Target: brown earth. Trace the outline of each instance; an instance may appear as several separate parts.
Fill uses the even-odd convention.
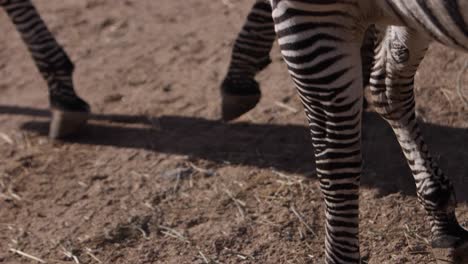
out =
[[[160,0],[81,0],[37,0],[37,4],[45,19],[77,64],[75,79],[78,92],[91,103],[95,115],[78,138],[55,143],[46,138],[48,117],[46,86],[5,14],[0,14],[2,33],[0,46],[0,263],[38,263],[10,251],[19,250],[52,263],[176,263],[318,263],[322,257],[323,241],[323,216],[319,189],[313,170],[312,152],[302,109],[277,50],[273,52],[273,64],[259,76],[265,95],[257,108],[237,122],[226,124],[217,121],[220,101],[218,88],[226,69],[233,40],[252,1]],[[417,203],[412,179],[391,131],[374,113],[366,113],[364,139],[365,172],[362,179],[361,234],[362,253],[373,263],[433,263],[427,242],[429,234],[423,211]],[[462,54],[433,44],[418,76],[418,115],[425,122],[424,131],[435,157],[455,184],[460,205],[458,211],[462,223],[468,220],[468,150],[468,107],[462,103],[457,92],[457,77],[468,58]],[[464,92],[468,97],[468,76],[464,74]],[[286,104],[293,109],[282,108],[278,102]]]

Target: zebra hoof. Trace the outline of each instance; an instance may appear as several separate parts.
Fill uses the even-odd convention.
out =
[[[435,246],[433,242],[432,252],[436,260],[437,264],[468,264],[468,240],[463,240],[463,242],[458,242],[453,246],[444,247],[443,244],[441,247]]]
[[[52,117],[49,129],[49,138],[53,139],[57,139],[66,137],[73,134],[77,131],[86,123],[88,119],[90,114],[89,110],[87,111],[66,111],[52,108],[51,113],[52,111]]]
[[[258,83],[254,79],[246,77],[238,77],[236,78],[226,78],[223,83],[221,88],[222,92],[222,112],[221,117],[223,121],[230,121],[237,118],[246,113],[255,107],[260,100],[261,94]]]
[[[230,121],[235,119],[246,113],[255,107],[261,98],[261,94],[247,95],[236,95],[222,94],[222,121]]]

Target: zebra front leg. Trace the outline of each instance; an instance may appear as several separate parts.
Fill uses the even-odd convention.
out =
[[[468,245],[468,233],[459,225],[455,216],[456,201],[453,187],[450,181],[442,172],[429,153],[415,118],[414,83],[414,77],[418,67],[425,54],[429,43],[428,39],[405,27],[389,27],[385,36],[378,46],[370,81],[371,92],[375,109],[392,127],[405,155],[414,176],[419,200],[427,212],[431,226],[433,251],[438,263],[468,263],[467,251]]]
[[[281,51],[297,89],[309,121],[316,162],[317,173],[325,204],[326,227],[325,250],[325,264],[338,264],[349,263],[356,264],[360,262],[359,241],[359,185],[362,168],[361,145],[361,133],[362,101],[363,97],[361,57],[360,48],[364,32],[359,30],[353,17],[340,14],[351,14],[357,10],[351,5],[320,2],[316,5],[308,2],[281,0],[283,1],[272,1],[275,26]],[[322,12],[309,10],[327,10]]]
[[[269,54],[276,36],[274,30],[274,26],[271,14],[271,7],[265,0],[257,0],[252,8],[242,29],[235,41],[232,53],[231,60],[227,74],[221,86],[222,104],[222,119],[226,121],[232,120],[247,112],[256,106],[260,99],[261,95],[258,83],[255,79],[255,75],[271,63]]]
[[[0,4],[7,13],[16,27],[28,49],[39,71],[48,84],[49,92],[49,100],[52,113],[52,118],[49,131],[49,137],[54,138],[64,137],[73,133],[86,122],[90,111],[88,104],[75,93],[72,79],[74,66],[65,52],[50,32],[34,6],[30,0],[0,0]]]

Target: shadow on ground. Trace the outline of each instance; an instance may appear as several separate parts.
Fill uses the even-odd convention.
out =
[[[79,136],[65,141],[81,144],[143,149],[164,153],[185,155],[217,162],[226,162],[231,164],[252,166],[260,168],[274,168],[281,171],[311,175],[314,169],[313,154],[307,127],[297,125],[286,125],[243,123],[227,123],[199,118],[176,116],[164,116],[152,118],[145,116],[115,115],[96,114],[92,116],[90,123],[83,129]],[[375,113],[365,113],[363,138],[364,172],[361,185],[377,189],[381,195],[398,192],[408,195],[415,195],[414,183],[401,151],[391,130],[385,122]],[[468,194],[465,190],[468,185],[468,152],[463,144],[468,142],[468,129],[447,127],[431,124],[423,124],[422,129],[429,147],[444,171],[452,180],[456,188],[457,197],[460,202],[468,202]],[[21,115],[48,117],[50,113],[46,110],[14,106],[0,106],[0,114]],[[42,135],[47,135],[48,123],[40,121],[23,123],[22,129],[36,132]]]

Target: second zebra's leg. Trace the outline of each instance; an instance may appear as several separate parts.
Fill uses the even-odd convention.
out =
[[[255,79],[256,74],[270,64],[271,60],[269,54],[276,36],[273,21],[271,15],[271,8],[270,4],[263,0],[256,0],[239,35],[235,41],[232,53],[231,60],[227,74],[221,86],[222,104],[222,119],[228,121],[236,118],[254,108],[259,101],[261,96],[259,86]]]
[[[52,118],[49,130],[49,137],[54,138],[65,137],[73,133],[86,122],[90,111],[89,105],[75,93],[73,82],[73,74],[74,66],[68,56],[50,32],[34,6],[30,0],[0,0],[0,6],[5,10],[16,27],[28,49],[39,71],[48,84],[49,92],[49,100],[52,113]]]
[[[352,5],[320,2],[316,4],[307,2],[282,0],[283,1],[272,1],[274,21],[280,47],[303,104],[309,122],[315,157],[317,174],[324,200],[325,216],[325,264],[356,264],[360,262],[359,241],[359,187],[362,168],[361,145],[361,127],[363,91],[362,86],[362,66],[360,49],[364,32],[359,31],[366,26],[359,26],[351,14],[358,14],[359,10]],[[322,12],[309,10],[327,10]]]
[[[459,264],[468,263],[468,232],[460,226],[455,216],[456,201],[453,187],[449,179],[445,176],[431,156],[421,134],[415,115],[414,86],[414,77],[418,67],[425,54],[429,44],[428,39],[404,27],[390,27],[387,31],[385,37],[378,47],[370,80],[370,85],[374,108],[391,126],[394,131],[408,162],[415,180],[418,198],[420,202],[426,210],[431,227],[433,253],[439,263],[455,263]]]

